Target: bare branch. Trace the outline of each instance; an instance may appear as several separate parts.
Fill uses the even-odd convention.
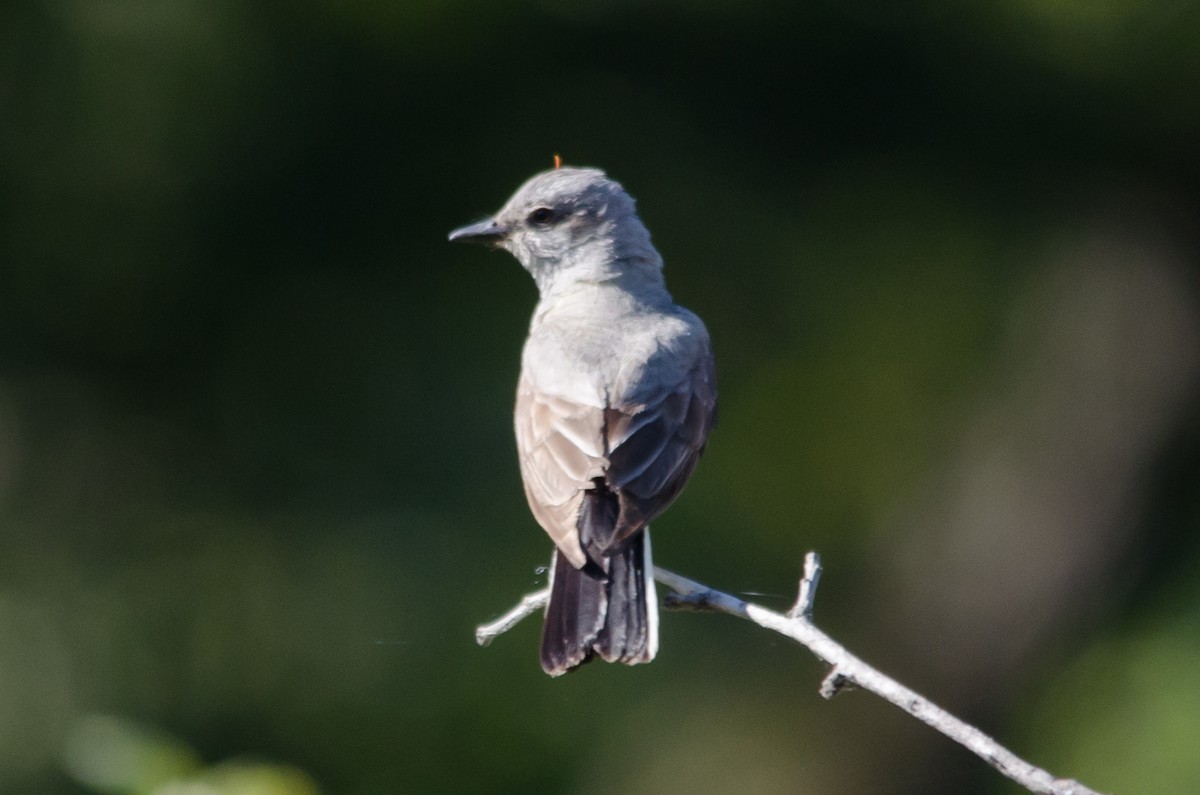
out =
[[[489,645],[495,638],[511,629],[528,616],[544,608],[549,598],[549,588],[544,588],[524,596],[518,604],[497,619],[489,623],[477,626],[475,634],[476,640],[479,645],[485,647]]]
[[[803,576],[800,581],[797,599],[792,608],[788,611],[787,616],[792,619],[801,618],[811,621],[817,587],[822,569],[819,556],[815,551],[810,551],[805,556]]]
[[[972,751],[1001,773],[1030,791],[1042,795],[1095,795],[1099,793],[1072,779],[1057,779],[1048,772],[1025,761],[976,728],[964,722],[917,693],[863,662],[813,624],[811,618],[816,589],[821,573],[819,558],[813,551],[807,555],[796,604],[784,615],[711,588],[661,568],[655,567],[655,579],[672,590],[663,599],[668,608],[726,613],[744,619],[796,641],[832,667],[820,686],[820,694],[827,699],[850,687],[856,687],[873,693],[898,707]],[[531,614],[544,607],[548,598],[548,588],[526,595],[518,605],[493,622],[477,627],[476,641],[484,646]]]

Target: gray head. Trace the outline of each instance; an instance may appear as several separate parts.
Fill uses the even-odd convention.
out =
[[[661,259],[651,244],[649,234],[636,213],[634,199],[599,169],[563,167],[537,174],[520,187],[495,217],[453,231],[449,240],[479,242],[510,251],[534,277],[543,293],[554,286],[577,281],[604,281],[631,277],[661,281]]]

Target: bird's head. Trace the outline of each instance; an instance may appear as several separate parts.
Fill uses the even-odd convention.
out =
[[[619,184],[597,169],[563,167],[537,174],[521,186],[494,217],[456,230],[450,234],[449,240],[478,242],[505,249],[512,253],[534,277],[544,292],[551,283],[611,278],[632,270],[661,269],[661,260],[650,242],[649,234],[636,214],[634,201]]]

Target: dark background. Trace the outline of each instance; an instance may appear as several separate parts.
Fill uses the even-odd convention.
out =
[[[550,547],[524,506],[509,427],[516,366],[536,290],[508,255],[446,244],[447,231],[492,211],[558,151],[569,164],[602,166],[632,192],[665,260],[672,293],[706,320],[716,344],[723,416],[691,486],[654,528],[660,565],[782,610],[791,602],[804,551],[817,548],[827,564],[816,619],[850,648],[1050,770],[1108,792],[1200,791],[1200,435],[1199,162],[1200,6],[1193,2],[838,3],[318,2],[250,4],[225,0],[6,2],[0,10],[0,790],[31,793],[162,792],[163,781],[197,776],[216,793],[569,792],[1010,793],[1018,790],[964,751],[872,696],[850,692],[827,704],[816,693],[824,668],[791,643],[725,616],[666,614],[659,660],[637,670],[595,664],[555,682],[539,672],[535,620],[479,650],[472,629],[539,585]]]

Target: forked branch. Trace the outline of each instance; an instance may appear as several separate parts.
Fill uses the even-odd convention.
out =
[[[821,569],[818,554],[811,552],[807,555],[796,604],[785,614],[778,613],[656,567],[655,579],[673,591],[665,596],[664,603],[668,608],[720,612],[742,618],[796,641],[832,667],[819,688],[823,697],[830,698],[850,685],[874,693],[972,751],[1001,773],[1032,792],[1047,795],[1096,795],[1100,794],[1072,779],[1060,779],[1022,759],[976,728],[962,721],[922,696],[865,663],[815,626],[812,620],[812,609]],[[550,594],[547,588],[526,595],[513,609],[494,621],[476,628],[476,641],[484,647],[528,616],[544,608]]]

